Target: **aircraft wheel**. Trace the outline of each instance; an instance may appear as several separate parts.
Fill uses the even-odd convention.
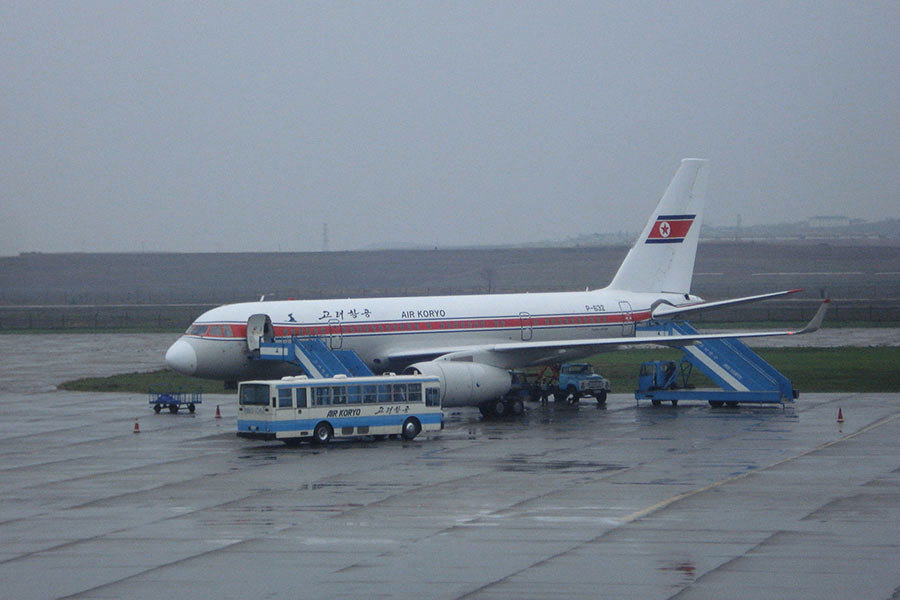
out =
[[[507,408],[509,413],[516,416],[524,414],[524,404],[522,400],[517,397],[509,402],[509,404]]]
[[[333,436],[333,431],[330,425],[326,422],[321,422],[315,426],[313,436],[315,441],[320,444],[325,444],[329,443]]]
[[[507,407],[505,403],[502,399],[497,399],[491,402],[491,408],[494,416],[499,417],[504,417],[507,413]]]
[[[154,405],[153,410],[154,410],[156,414],[159,414],[160,413],[162,408],[160,404],[159,405],[158,403]]]
[[[598,407],[604,406],[606,404],[608,392],[605,390],[601,390],[596,397]]]
[[[413,418],[408,418],[403,424],[401,432],[401,437],[406,441],[412,440],[420,433],[421,427],[418,421]]]
[[[180,407],[176,404],[170,404],[168,408],[169,408],[170,413],[175,414],[178,412],[179,408]]]

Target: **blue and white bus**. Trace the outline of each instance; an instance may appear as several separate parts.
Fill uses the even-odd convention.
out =
[[[279,380],[246,381],[239,383],[238,436],[254,439],[283,441],[290,444],[309,439],[322,444],[341,437],[399,435],[410,441],[422,431],[440,430],[443,426],[440,381],[437,376],[391,375],[357,377],[337,376],[330,378],[285,377]]]

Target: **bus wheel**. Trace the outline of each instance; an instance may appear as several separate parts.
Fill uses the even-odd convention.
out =
[[[421,427],[418,421],[413,418],[408,418],[402,425],[401,435],[404,440],[412,440],[421,432]]]
[[[315,426],[313,437],[315,441],[320,444],[325,444],[329,443],[333,435],[333,431],[330,425],[326,422],[321,422]]]
[[[188,409],[190,413],[194,413],[195,411],[195,404],[191,403],[188,405]]]
[[[170,404],[168,408],[169,408],[170,413],[175,414],[178,412],[179,408],[180,407],[176,404]]]
[[[158,414],[161,412],[161,405],[157,403],[157,404],[154,405],[153,409],[157,415]]]

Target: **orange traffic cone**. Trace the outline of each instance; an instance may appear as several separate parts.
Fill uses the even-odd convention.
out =
[[[217,405],[215,416],[215,418],[222,418],[221,415],[219,407],[219,405]]]
[[[844,419],[842,414],[842,410],[840,407],[839,410],[837,419],[837,423],[843,423],[844,421]]]
[[[133,431],[133,433],[137,434],[141,432],[140,431],[139,424],[137,420],[135,420]]]

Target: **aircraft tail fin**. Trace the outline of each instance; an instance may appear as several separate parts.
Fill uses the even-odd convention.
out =
[[[609,287],[615,289],[637,292],[662,292],[686,294],[690,292],[693,271],[702,220],[708,167],[708,159],[684,159],[642,232],[624,260]]]

